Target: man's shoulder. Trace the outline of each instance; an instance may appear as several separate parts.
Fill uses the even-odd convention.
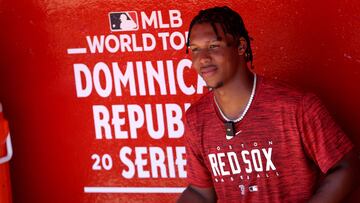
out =
[[[213,103],[213,94],[212,92],[208,92],[203,95],[197,101],[192,104],[186,112],[186,116],[187,120],[192,120],[202,116],[200,115],[204,115],[208,112],[211,111]]]
[[[308,93],[286,82],[280,80],[268,78],[263,77],[262,79],[261,90],[260,89],[262,96],[263,94],[263,99],[270,100],[277,103],[279,102],[292,103],[296,104],[296,103],[300,102],[304,95]]]
[[[199,99],[190,106],[187,110],[185,114],[185,121],[187,125],[187,132],[191,132],[192,133],[187,133],[185,134],[185,138],[193,143],[197,143],[201,142],[202,133],[199,133],[199,129],[202,127],[205,122],[209,121],[211,113],[213,109],[212,107],[213,103],[213,93],[211,92],[207,92]],[[194,135],[201,135],[199,136],[192,136]]]

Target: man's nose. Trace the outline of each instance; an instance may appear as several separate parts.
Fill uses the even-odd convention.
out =
[[[205,64],[210,62],[211,60],[211,54],[210,56],[209,51],[208,49],[204,49],[200,51],[199,57],[200,63]]]

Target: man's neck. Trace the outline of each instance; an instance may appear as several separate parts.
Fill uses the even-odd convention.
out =
[[[214,90],[215,99],[219,106],[221,110],[227,118],[232,119],[237,119],[242,113],[250,98],[253,86],[254,74],[246,68],[244,68],[242,73],[238,75],[239,77],[221,87]]]

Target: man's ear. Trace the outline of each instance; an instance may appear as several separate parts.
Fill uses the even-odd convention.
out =
[[[244,37],[240,37],[239,40],[238,50],[238,54],[241,56],[244,56],[247,49],[247,42]]]

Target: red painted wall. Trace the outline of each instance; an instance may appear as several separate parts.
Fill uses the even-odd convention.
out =
[[[197,77],[193,71],[185,67],[184,72],[177,74],[179,61],[187,62],[184,48],[177,50],[169,44],[166,50],[158,33],[185,33],[191,19],[200,9],[225,4],[240,12],[254,41],[253,43],[255,72],[270,77],[281,79],[301,88],[310,90],[318,94],[338,122],[356,145],[360,147],[360,107],[360,73],[360,23],[359,19],[360,3],[354,0],[344,1],[312,1],[304,0],[288,2],[278,0],[258,1],[173,1],[166,3],[157,0],[139,2],[135,1],[38,1],[0,1],[0,100],[3,104],[5,115],[10,124],[14,150],[14,155],[11,164],[12,189],[14,202],[73,202],[120,201],[159,202],[173,201],[178,194],[147,194],[85,193],[83,187],[90,186],[138,187],[183,187],[187,184],[180,176],[180,169],[175,165],[173,177],[170,176],[170,169],[166,169],[168,178],[161,178],[160,169],[158,178],[139,178],[137,172],[129,179],[124,178],[122,171],[128,169],[119,156],[120,150],[127,146],[132,152],[128,159],[134,160],[135,147],[146,147],[147,152],[141,157],[149,163],[143,169],[150,172],[150,146],[165,153],[170,146],[176,158],[176,147],[183,147],[181,136],[177,139],[175,134],[168,133],[171,122],[166,119],[166,104],[181,108],[181,112],[173,112],[167,117],[172,117],[183,114],[185,103],[190,103],[198,98],[200,94],[185,95],[180,86],[176,86],[176,94],[171,94],[168,75],[173,69],[175,76],[184,75],[184,86],[196,85]],[[102,97],[93,89],[89,96],[80,97],[76,88],[75,64],[85,64],[91,72],[97,63],[103,62],[109,66],[112,74],[111,63],[116,61],[122,71],[128,70],[127,62],[133,62],[134,68],[137,61],[142,62],[144,68],[148,60],[155,66],[157,61],[163,61],[166,81],[166,94],[162,95],[160,86],[155,85],[155,95],[150,95],[147,87],[145,96],[139,95],[140,87],[136,84],[137,96],[131,96],[130,88],[123,89],[122,96],[117,96],[114,88],[108,96]],[[150,104],[154,110],[156,104],[162,105],[165,130],[162,139],[153,139],[147,131],[146,124],[137,130],[137,138],[115,139],[115,130],[111,130],[112,139],[105,139],[104,134],[97,140],[93,109],[93,105],[101,105],[107,108],[112,119],[111,107],[122,104],[125,109],[129,104],[138,105],[145,113],[145,104]],[[151,51],[136,52],[124,51],[91,53],[85,36],[135,35],[140,47],[143,33],[148,33],[156,37],[156,48]],[[138,14],[138,30],[120,32],[110,31],[109,12],[134,11]],[[141,23],[141,11],[149,16],[153,11],[160,11],[164,24],[170,23],[169,10],[178,10],[181,14],[182,23],[177,21],[170,28],[149,26],[146,30]],[[97,155],[102,158],[106,154],[112,157],[113,164],[110,170],[93,170]],[[127,132],[133,125],[128,125],[128,110],[119,114],[126,122],[122,130]],[[87,48],[87,54],[68,54],[68,48]],[[103,88],[106,83],[105,75],[100,74],[100,82]],[[165,61],[172,61],[175,66],[169,69]],[[352,203],[360,198],[358,194],[352,196]],[[180,37],[174,37],[175,43],[181,44]],[[153,119],[156,125],[159,124],[154,114]],[[167,155],[165,161],[170,159]],[[141,80],[136,76],[136,81]]]

